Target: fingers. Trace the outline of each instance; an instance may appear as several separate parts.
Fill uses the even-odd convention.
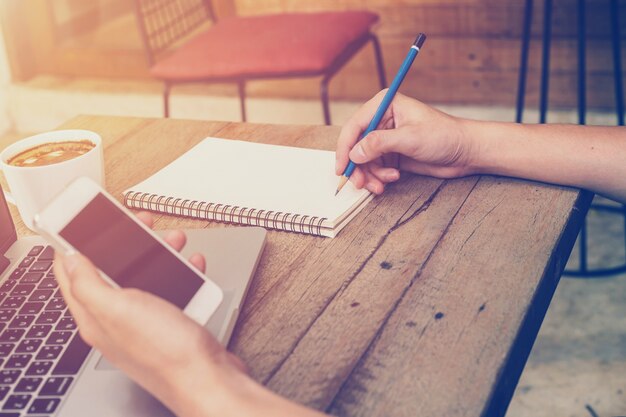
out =
[[[337,175],[341,175],[349,162],[348,155],[351,149],[361,136],[362,132],[366,130],[374,115],[387,90],[383,90],[375,96],[361,107],[350,119],[343,127],[339,136],[336,151],[336,163],[335,170]],[[391,110],[388,110],[384,116],[378,127],[380,129],[385,128],[388,122],[391,118]]]
[[[206,262],[204,256],[198,253],[194,253],[189,259],[190,263],[196,267],[196,268],[202,272],[206,272]]]
[[[108,283],[103,280],[95,266],[86,258],[79,254],[75,253],[63,257],[62,265],[66,279],[66,289],[72,298],[79,304],[81,308],[89,312],[100,313],[109,311],[112,306],[112,301],[116,295],[116,290]]]
[[[150,213],[143,211],[138,213],[137,212],[136,216],[140,221],[150,228],[152,228],[154,223],[154,221],[153,217]]]
[[[370,171],[373,175],[383,183],[387,183],[397,181],[400,177],[400,173],[398,169],[390,167],[385,167],[375,164],[369,165]]]
[[[178,251],[182,250],[186,243],[186,235],[181,230],[175,230],[168,233],[164,240],[168,244],[174,249]]]
[[[58,253],[55,254],[54,267],[55,275],[64,299],[78,326],[82,337],[87,343],[93,346],[98,344],[98,335],[102,334],[102,330],[98,322],[87,309],[90,306],[84,307],[81,302],[76,299],[72,293],[70,278],[66,270],[66,266],[64,262],[65,258]]]
[[[394,129],[373,131],[360,141],[349,153],[349,158],[354,162],[358,164],[363,164],[377,159],[385,154],[394,152],[406,155],[410,153],[412,141],[417,139],[412,133],[412,129],[408,127],[403,127]]]

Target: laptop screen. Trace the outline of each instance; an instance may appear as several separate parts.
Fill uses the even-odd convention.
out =
[[[16,230],[3,192],[0,185],[0,250],[3,254],[17,239]]]

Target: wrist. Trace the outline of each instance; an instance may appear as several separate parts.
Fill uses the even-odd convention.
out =
[[[465,160],[465,175],[488,174],[490,156],[492,152],[492,144],[485,132],[486,129],[485,122],[469,119],[458,118],[457,121],[462,142],[467,150]]]

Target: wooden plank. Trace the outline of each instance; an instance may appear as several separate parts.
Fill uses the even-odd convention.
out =
[[[431,104],[478,104],[490,106],[516,106],[518,73],[499,71],[428,70],[417,65],[407,76],[400,91],[405,94]],[[331,100],[367,100],[379,91],[375,73],[357,73],[345,72],[338,75],[329,85]],[[277,91],[284,97],[314,99],[318,97],[318,79],[295,79],[290,80],[250,82],[248,90],[251,96],[264,97],[276,97]],[[552,73],[550,80],[550,91],[549,98],[550,108],[572,108],[576,106],[577,98],[577,76],[573,73]],[[587,103],[590,108],[614,109],[614,79],[611,73],[597,73],[587,75]],[[528,107],[537,107],[539,92],[539,72],[533,71],[528,74],[526,99]]]
[[[561,269],[569,253],[553,253],[571,216],[581,217],[581,213],[571,213],[579,192],[541,184],[487,177],[483,177],[464,204],[427,262],[400,301],[376,339],[346,382],[329,410],[333,413],[343,415],[437,415],[480,416],[489,399],[501,369],[544,274],[554,255]],[[546,279],[557,281],[561,271],[549,270]],[[572,246],[576,234],[568,234],[566,246]]]
[[[319,315],[289,355],[272,374],[267,384],[272,390],[306,405],[319,409],[326,409],[395,306],[398,300],[407,289],[426,262],[464,201],[472,191],[478,179],[473,177],[451,182],[444,182],[423,178],[410,178],[391,188],[371,216],[379,216],[403,196],[413,196],[413,204],[397,221],[386,225],[388,229],[380,240],[373,252],[369,252],[364,260],[361,256],[356,272],[345,280],[342,287]],[[298,385],[293,385],[293,380],[301,381]]]
[[[405,1],[400,2],[378,1],[338,1],[328,0],[312,2],[265,0],[261,2],[249,0],[237,0],[237,10],[239,15],[248,15],[287,12],[312,12],[330,10],[368,9],[379,14],[382,19],[377,31],[383,36],[413,35],[418,31],[426,32],[431,36],[455,36],[461,38],[468,36],[484,36],[518,38],[521,34],[525,1],[488,1],[484,0],[466,1]],[[576,22],[576,1],[567,0],[553,3],[553,37],[575,37],[577,33]],[[608,38],[610,34],[608,1],[600,0],[587,7],[587,36]],[[534,8],[532,32],[534,37],[542,34],[543,6],[539,2]],[[626,4],[620,2],[620,12],[626,11]]]

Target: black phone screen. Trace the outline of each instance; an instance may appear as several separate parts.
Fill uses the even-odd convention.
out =
[[[141,289],[165,299],[182,309],[186,306],[203,283],[202,279],[103,195],[99,193],[61,230],[60,235],[77,250],[91,260],[93,264],[117,283],[120,287]]]

